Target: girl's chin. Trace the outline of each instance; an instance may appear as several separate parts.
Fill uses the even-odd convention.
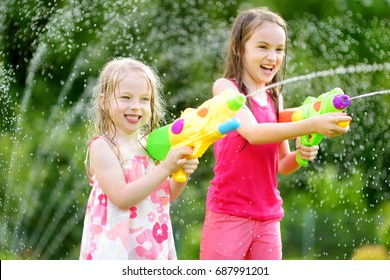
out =
[[[263,85],[271,83],[274,76],[270,76],[266,77],[264,76],[260,76],[262,77],[258,77],[256,82],[259,84],[262,84]]]
[[[265,82],[267,84],[272,82],[275,76],[276,75],[270,75],[263,78],[263,79]]]

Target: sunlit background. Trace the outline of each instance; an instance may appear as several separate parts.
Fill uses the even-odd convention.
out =
[[[265,5],[285,18],[289,26],[288,68],[286,78],[303,77],[285,84],[283,92],[286,107],[299,106],[308,95],[317,96],[338,86],[352,97],[371,92],[385,91],[390,88],[390,0],[343,0],[321,1],[297,0],[281,1],[137,0],[133,1],[81,0],[3,0],[0,4],[0,95],[1,132],[0,145],[0,259],[77,259],[86,204],[90,189],[83,165],[88,139],[86,131],[89,124],[86,112],[98,72],[104,63],[115,56],[130,56],[140,59],[157,68],[165,85],[164,95],[168,105],[167,122],[172,122],[186,107],[196,107],[211,97],[211,87],[214,80],[221,76],[224,49],[232,21],[239,10]],[[285,217],[282,221],[283,259],[389,259],[390,239],[390,129],[390,95],[386,93],[352,100],[347,112],[354,118],[348,135],[322,141],[316,162],[288,176],[279,176],[279,187],[284,201]],[[172,206],[172,217],[179,259],[198,259],[200,238],[205,209],[205,200],[214,162],[210,148],[200,160],[200,165],[184,193]]]

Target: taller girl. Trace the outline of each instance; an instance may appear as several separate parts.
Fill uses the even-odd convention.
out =
[[[265,8],[246,10],[238,15],[233,25],[227,57],[225,75],[214,83],[213,94],[217,95],[228,88],[248,96],[248,102],[236,115],[241,121],[241,127],[215,143],[214,148],[216,163],[214,169],[214,177],[208,192],[206,206],[206,215],[202,234],[200,255],[201,259],[282,259],[282,251],[280,221],[284,214],[281,197],[277,187],[277,173],[287,174],[297,170],[299,166],[295,159],[298,151],[303,159],[313,160],[318,153],[318,146],[304,147],[297,142],[297,152],[290,151],[288,140],[303,135],[319,133],[329,137],[337,136],[347,132],[349,127],[342,128],[337,124],[342,121],[351,121],[350,117],[343,113],[331,113],[291,123],[278,123],[278,112],[283,110],[283,100],[280,92],[282,87],[262,90],[266,85],[280,81],[285,73],[287,46],[287,27],[285,21],[278,15]]]

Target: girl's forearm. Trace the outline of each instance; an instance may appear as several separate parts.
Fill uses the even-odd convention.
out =
[[[297,170],[301,166],[297,163],[296,159],[296,155],[297,151],[295,151],[287,154],[282,158],[279,159],[278,170],[279,173],[283,175],[287,175]]]
[[[119,207],[123,209],[128,209],[133,206],[137,204],[143,200],[152,193],[152,191],[156,188],[166,180],[170,174],[170,171],[162,165],[158,165],[158,166],[147,174],[140,178],[134,181],[128,183],[123,186],[113,202]]]
[[[241,135],[245,138],[252,144],[265,144],[282,142],[283,140],[295,138],[304,135],[316,133],[314,117],[308,119],[296,122],[284,123],[263,123],[255,125],[250,129],[242,132],[238,130]]]
[[[170,186],[170,201],[172,202],[174,201],[181,195],[185,188],[187,184],[188,180],[186,182],[182,183],[177,182],[173,179],[171,179]]]

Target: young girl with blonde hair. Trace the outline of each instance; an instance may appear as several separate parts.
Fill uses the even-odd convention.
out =
[[[184,147],[171,150],[164,161],[157,165],[144,149],[146,136],[157,126],[163,114],[163,102],[160,96],[161,83],[154,70],[142,62],[129,58],[117,58],[107,63],[99,75],[99,83],[94,100],[94,123],[97,136],[89,143],[86,163],[86,167],[92,189],[88,200],[81,245],[80,259],[90,260],[103,259],[176,259],[176,254],[169,210],[170,202],[174,200],[182,193],[187,182],[179,183],[169,178],[170,174],[181,168],[188,176],[194,172],[198,164],[198,159],[185,159],[192,154],[192,148]]]

